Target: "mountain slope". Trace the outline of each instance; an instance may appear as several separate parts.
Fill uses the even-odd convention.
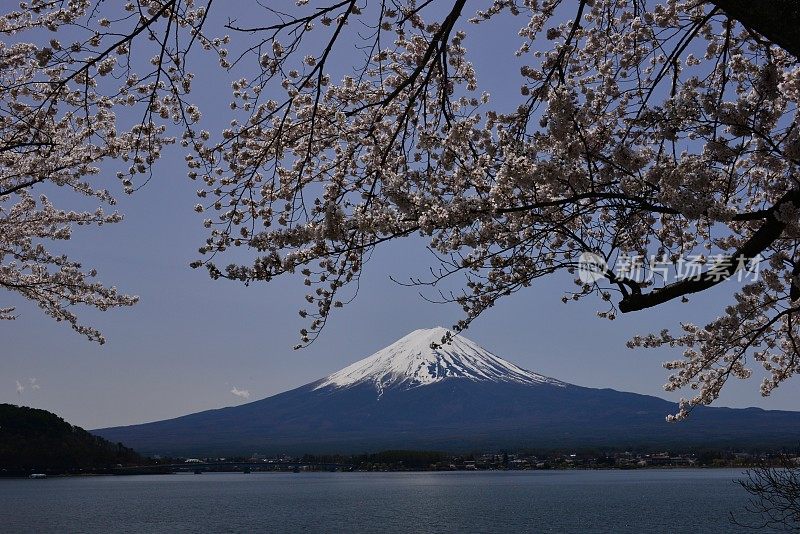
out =
[[[699,408],[687,423],[667,424],[663,418],[676,410],[675,404],[656,397],[571,385],[520,368],[492,354],[463,337],[455,335],[452,343],[431,349],[447,331],[440,329],[416,331],[377,353],[316,382],[256,402],[153,423],[94,431],[107,439],[126,442],[141,452],[168,454],[222,454],[330,452],[359,452],[391,448],[454,450],[483,450],[501,448],[599,447],[742,446],[776,447],[796,445],[800,438],[800,413],[749,409]]]
[[[0,403],[0,475],[12,473],[26,472],[35,469],[41,472],[113,467],[119,464],[141,464],[143,459],[132,450],[117,443],[111,443],[76,426],[71,425],[53,413],[43,410]]]

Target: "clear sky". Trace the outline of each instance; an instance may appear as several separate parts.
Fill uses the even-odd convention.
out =
[[[247,288],[232,282],[212,281],[205,272],[188,268],[205,236],[200,217],[193,212],[196,186],[186,178],[182,149],[174,146],[156,169],[156,178],[131,198],[120,195],[119,209],[126,215],[125,222],[99,229],[79,230],[65,251],[99,269],[102,280],[141,297],[141,303],[131,309],[82,313],[82,319],[100,328],[109,340],[103,347],[93,344],[10,295],[2,295],[2,304],[18,304],[19,320],[0,323],[0,401],[49,409],[75,424],[90,428],[145,422],[249,401],[230,390],[248,390],[252,401],[307,383],[368,355],[418,327],[448,326],[461,317],[459,307],[426,303],[415,288],[401,287],[388,279],[424,275],[432,259],[418,237],[380,248],[368,265],[357,301],[334,314],[320,338],[308,349],[292,351],[304,322],[297,314],[305,289],[297,279],[288,278]],[[736,282],[728,282],[684,305],[676,302],[609,322],[594,316],[601,303],[593,300],[563,305],[559,297],[572,285],[568,276],[539,280],[535,287],[506,299],[475,322],[465,335],[496,354],[525,368],[575,384],[638,392],[676,399],[661,390],[667,376],[660,363],[679,355],[679,351],[627,350],[625,343],[632,335],[676,327],[681,320],[703,323],[716,316],[729,300]],[[467,43],[481,79],[495,101],[514,102],[518,93],[518,65],[514,60],[516,18],[511,24],[472,28]],[[788,381],[767,400],[759,397],[759,379],[729,384],[718,405],[794,409],[800,406],[797,378]],[[223,86],[215,85],[220,70],[201,61],[195,98],[203,104],[228,101]],[[205,109],[206,127],[227,123],[228,116]]]

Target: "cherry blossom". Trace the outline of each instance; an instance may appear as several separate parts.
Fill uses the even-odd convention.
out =
[[[429,278],[411,280],[464,309],[461,331],[500,299],[561,271],[573,276],[576,285],[565,288],[564,302],[597,296],[604,319],[678,301],[721,284],[730,289],[720,316],[703,326],[689,324],[631,340],[630,347],[679,346],[684,356],[665,365],[672,373],[666,388],[692,390],[676,418],[716,399],[729,377],[748,378],[758,366],[765,396],[797,371],[796,329],[800,283],[797,103],[800,98],[798,15],[788,0],[755,11],[741,0],[684,1],[604,0],[487,0],[484,4],[349,0],[260,4],[246,21],[231,20],[213,31],[206,26],[217,3],[188,0],[132,0],[124,4],[33,0],[1,18],[2,144],[0,151],[0,222],[3,226],[0,283],[36,301],[46,312],[99,340],[99,332],[78,325],[70,306],[84,303],[104,309],[135,301],[93,281],[95,272],[43,248],[48,241],[68,238],[72,225],[118,222],[120,215],[104,211],[76,212],[55,208],[50,190],[68,190],[113,206],[113,197],[102,179],[107,162],[121,163],[118,179],[129,193],[150,179],[151,167],[174,139],[185,149],[189,178],[197,183],[195,209],[208,233],[192,266],[206,268],[211,276],[253,284],[295,272],[309,289],[299,314],[308,321],[299,346],[314,342],[333,310],[352,301],[373,249],[396,239],[417,235],[439,259]],[[469,52],[510,19],[517,21],[519,43],[507,58],[519,65],[517,102],[494,102]],[[224,128],[202,123],[203,111],[189,100],[196,54],[210,54],[231,87]],[[689,257],[714,258],[699,275],[671,282],[662,265],[678,270]],[[610,266],[594,283],[577,278],[580,257],[589,252]],[[626,277],[611,269],[620,258],[655,258],[641,278]],[[737,285],[735,273],[762,257],[757,281]],[[139,113],[140,122],[122,125],[122,107]],[[445,288],[462,275],[457,293]]]
[[[190,1],[128,3],[115,19],[114,29],[89,0],[55,1],[33,0],[0,15],[0,215],[0,286],[36,303],[43,312],[58,321],[64,321],[91,340],[105,342],[101,332],[78,321],[77,310],[84,305],[102,310],[134,304],[138,299],[98,282],[96,271],[65,255],[57,243],[70,239],[76,227],[121,222],[121,214],[109,210],[115,203],[105,163],[113,159],[120,163],[118,177],[124,190],[131,192],[138,176],[149,177],[150,168],[173,138],[167,137],[164,118],[177,120],[183,104],[179,102],[189,90],[192,77],[178,68],[174,51],[163,47],[153,63],[152,73],[133,70],[132,50],[147,50],[136,41],[139,35],[150,31],[156,43],[164,43],[172,26],[190,26],[189,17],[197,17]],[[142,120],[128,125],[120,124],[115,108],[143,107]],[[86,205],[75,196],[93,198],[101,207],[88,211],[58,207],[74,199],[76,205]],[[15,319],[18,314],[13,306],[1,306],[0,319]],[[191,109],[185,122],[192,122]]]
[[[301,332],[301,345],[314,341],[333,309],[351,300],[373,248],[410,235],[423,236],[441,261],[432,278],[412,281],[435,289],[458,273],[466,276],[460,293],[442,293],[442,300],[459,303],[466,315],[454,328],[460,330],[502,298],[559,271],[575,273],[581,253],[599,254],[610,266],[621,256],[657,257],[676,267],[689,255],[723,258],[698,277],[673,283],[650,275],[645,283],[609,272],[594,284],[580,282],[564,296],[566,302],[595,294],[605,304],[599,315],[608,319],[686,297],[724,282],[758,256],[765,258],[759,282],[731,287],[734,299],[721,316],[704,327],[684,325],[681,332],[636,337],[630,346],[683,346],[684,357],[666,365],[672,372],[667,389],[688,388],[697,394],[681,404],[680,419],[696,405],[712,403],[729,377],[748,378],[755,363],[768,372],[761,391],[766,395],[797,370],[795,281],[799,272],[797,208],[800,197],[797,169],[800,140],[796,126],[800,79],[796,57],[792,38],[756,15],[744,21],[737,2],[599,0],[578,2],[498,0],[468,14],[464,0],[438,9],[426,2],[367,3],[344,1],[311,6],[299,1],[293,12],[265,10],[264,25],[229,24],[230,42],[244,52],[225,64],[236,65],[231,104],[237,118],[217,137],[197,139],[189,176],[200,183],[198,207],[210,232],[194,267],[206,266],[211,276],[251,283],[300,272],[310,290],[300,314],[310,322]],[[519,19],[519,100],[516,107],[494,105],[470,59],[467,43],[478,47],[501,16]],[[352,73],[338,74],[329,65],[332,56],[350,54],[354,43],[365,54],[354,57]],[[229,251],[241,246],[255,255],[251,263],[224,263]]]

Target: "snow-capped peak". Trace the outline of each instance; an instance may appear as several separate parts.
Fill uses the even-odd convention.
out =
[[[444,327],[415,330],[387,347],[370,356],[332,374],[320,381],[315,389],[327,387],[343,388],[364,383],[373,383],[379,392],[391,387],[400,387],[405,389],[432,384],[450,378],[464,378],[476,381],[509,382],[566,386],[563,382],[528,371],[496,356],[463,336],[454,334],[450,343],[441,344],[442,338],[449,332]],[[438,348],[430,348],[435,343]]]

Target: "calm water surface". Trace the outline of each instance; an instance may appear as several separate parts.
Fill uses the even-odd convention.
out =
[[[39,480],[0,480],[0,532],[483,532],[737,532],[729,521],[729,511],[742,507],[747,496],[732,480],[741,476],[741,470],[701,470],[571,471],[436,473],[322,473],[184,474],[153,476],[71,478]]]

